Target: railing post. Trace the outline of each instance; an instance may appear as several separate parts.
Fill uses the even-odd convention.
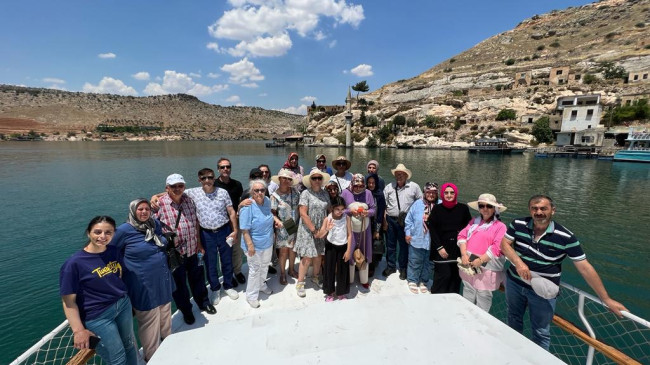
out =
[[[584,314],[584,306],[585,296],[580,292],[578,300],[578,311],[579,317],[585,326],[590,336],[594,339],[596,339],[595,333],[589,323]],[[586,365],[591,365],[593,361],[594,355],[594,347],[590,345],[589,346],[588,352],[586,360]]]

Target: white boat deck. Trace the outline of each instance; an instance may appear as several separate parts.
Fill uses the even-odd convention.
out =
[[[181,364],[252,363],[261,364],[337,364],[351,361],[355,364],[446,364],[451,363],[484,364],[562,364],[563,362],[487,313],[472,305],[459,295],[412,294],[395,273],[386,280],[380,276],[371,281],[371,291],[367,294],[359,293],[356,286],[352,285],[349,300],[326,303],[322,292],[308,281],[306,298],[298,298],[295,289],[295,280],[289,278],[289,286],[280,286],[277,275],[271,275],[268,284],[275,292],[271,295],[260,294],[261,307],[253,310],[246,301],[243,287],[239,285],[240,298],[234,301],[225,296],[216,306],[217,315],[200,314],[195,306],[196,323],[190,326],[185,325],[180,315],[174,316],[172,335],[166,339],[150,361],[149,365]]]

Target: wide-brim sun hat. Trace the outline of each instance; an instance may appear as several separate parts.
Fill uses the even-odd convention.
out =
[[[491,205],[499,209],[500,214],[501,213],[507,210],[507,207],[502,204],[498,203],[496,198],[493,194],[485,193],[480,195],[477,201],[473,201],[466,204],[473,209],[479,211],[479,206],[478,208],[479,203],[483,203]]]
[[[292,186],[299,184],[299,180],[292,171],[291,171],[287,169],[280,169],[280,170],[277,175],[271,177],[271,180],[277,184],[280,185],[280,178],[283,177],[292,179]]]
[[[344,156],[338,156],[337,158],[332,161],[332,166],[335,170],[336,168],[336,164],[339,162],[345,162],[346,166],[345,169],[348,170],[350,169],[352,162],[349,160]]]
[[[330,175],[328,173],[320,171],[318,168],[314,167],[315,168],[312,168],[309,174],[302,177],[302,181],[303,185],[307,187],[311,186],[311,182],[310,180],[312,176],[318,175],[322,176],[323,180],[321,186],[325,186],[323,185],[330,179]]]
[[[396,172],[403,172],[407,174],[407,180],[411,179],[412,175],[412,174],[411,170],[407,169],[404,164],[401,163],[397,165],[395,169],[391,169],[391,174],[394,176]]]

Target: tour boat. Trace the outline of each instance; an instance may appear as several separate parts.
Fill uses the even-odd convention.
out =
[[[641,162],[650,163],[650,133],[646,130],[639,132],[632,130],[629,134],[626,140],[629,144],[628,148],[623,150],[617,151],[614,156],[613,160],[623,162]]]
[[[486,138],[475,141],[475,145],[468,148],[469,153],[488,154],[520,154],[524,152],[526,148],[516,148],[509,145],[507,139],[503,138]]]

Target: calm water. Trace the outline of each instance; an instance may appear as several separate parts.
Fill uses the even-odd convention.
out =
[[[234,178],[246,182],[250,168],[266,162],[274,172],[280,168],[290,150],[266,149],[262,142],[78,142],[36,143],[0,143],[0,185],[3,190],[4,203],[0,215],[3,226],[0,230],[0,292],[2,296],[2,320],[0,324],[0,363],[8,363],[65,319],[58,295],[58,271],[64,260],[85,243],[83,231],[89,219],[96,215],[109,214],[122,223],[126,218],[128,202],[137,197],[148,197],[163,190],[165,177],[174,172],[184,174],[189,186],[197,186],[196,173],[202,167],[215,168],[218,157],[227,156],[232,160]],[[650,278],[648,265],[650,228],[650,165],[615,163],[603,161],[563,159],[536,159],[530,154],[519,156],[478,156],[462,151],[396,150],[376,150],[357,149],[346,152],[353,163],[352,172],[365,172],[365,163],[372,158],[380,162],[380,176],[390,179],[390,168],[401,162],[413,171],[413,180],[422,186],[426,181],[455,182],[459,188],[459,201],[474,201],[480,193],[491,192],[510,209],[503,215],[507,219],[526,214],[527,199],[534,193],[546,193],[555,198],[558,205],[556,219],[574,232],[583,244],[589,259],[599,272],[612,296],[623,303],[635,314],[650,320]],[[346,150],[332,148],[298,150],[304,168],[312,167],[316,153],[323,152],[330,161]],[[567,262],[563,279],[583,289],[589,289]]]

